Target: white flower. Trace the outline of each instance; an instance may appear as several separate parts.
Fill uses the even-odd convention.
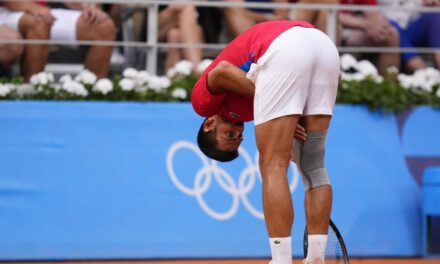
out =
[[[123,91],[130,91],[134,89],[135,85],[135,81],[131,79],[127,78],[124,78],[120,80],[119,85]]]
[[[144,85],[145,86],[135,86],[134,90],[139,93],[146,92],[144,91],[148,90],[148,87]]]
[[[358,63],[355,57],[354,57],[350,54],[343,54],[340,59],[341,68],[345,71],[350,69],[351,68],[357,68],[357,63]]]
[[[440,79],[436,70],[431,68],[429,68],[425,69],[417,70],[413,75],[414,83],[414,87],[419,88],[423,91],[430,92],[432,92],[432,89],[434,85],[440,82]]]
[[[30,79],[30,83],[34,85],[34,86],[45,85],[49,84],[51,78],[53,79],[53,75],[51,76],[48,73],[44,72],[39,72],[41,73],[34,74]]]
[[[171,94],[173,98],[180,99],[186,99],[187,97],[187,93],[185,89],[180,87],[179,87],[175,89],[174,89]]]
[[[47,73],[47,78],[49,82],[49,83],[53,83],[55,81],[54,74],[52,73]]]
[[[440,88],[439,88],[436,93],[436,96],[440,98]]]
[[[437,69],[430,67],[429,67],[425,69],[425,75],[427,79],[432,80],[435,84],[440,83],[440,71],[437,70]]]
[[[353,73],[349,73],[341,72],[341,78],[342,80],[351,81],[356,80],[354,81],[359,81],[365,79],[366,76],[363,74],[359,72]]]
[[[369,61],[367,60],[362,60],[358,62],[357,68],[359,72],[366,76],[374,76],[378,75],[378,71],[376,67]]]
[[[113,84],[110,80],[106,78],[102,78],[97,81],[93,87],[93,90],[96,91],[100,92],[100,93],[104,94],[104,95],[113,90]]]
[[[343,72],[341,72],[341,80],[343,80],[350,81],[352,77],[351,78],[352,74]]]
[[[359,72],[352,74],[352,80],[359,81],[364,80],[366,77],[363,73]]]
[[[66,75],[63,75],[60,77],[59,82],[62,84],[66,82],[69,82],[73,80],[71,76],[68,74],[64,74]]]
[[[374,75],[376,76],[373,76],[374,81],[378,84],[382,83],[384,80],[384,78],[383,77],[379,75]]]
[[[205,69],[209,67],[209,65],[214,61],[210,59],[205,59],[197,65],[197,73],[201,74],[202,73],[206,70]]]
[[[434,83],[430,82],[424,82],[422,83],[421,83],[417,86],[420,88],[424,91],[431,93],[434,85]]]
[[[15,88],[13,84],[0,84],[0,97],[5,97],[7,95]]]
[[[140,71],[136,74],[135,79],[136,85],[141,86],[147,84],[148,81],[150,77],[150,75],[147,71],[143,70],[141,71]]]
[[[128,68],[123,71],[123,77],[133,79],[135,79],[138,73],[138,71],[136,69],[132,68]]]
[[[75,77],[75,81],[78,82],[80,82],[84,84],[93,84],[96,82],[97,78],[97,76],[92,72],[86,69],[82,71]]]
[[[171,85],[171,81],[168,77],[164,76],[160,76],[162,77],[159,77],[159,81],[162,89],[163,87],[164,89],[169,87]]]
[[[175,70],[177,74],[185,76],[190,75],[192,71],[194,65],[193,64],[193,63],[187,60],[184,60],[177,62],[174,67]]]
[[[164,90],[164,89],[168,88],[171,84],[171,83],[170,79],[164,76],[161,77],[157,76],[153,76],[149,79],[148,83],[148,87],[153,90],[158,91]]]
[[[399,73],[399,69],[395,66],[391,66],[386,69],[386,70],[388,74],[397,74]]]
[[[440,83],[440,72],[437,70],[433,68],[429,67],[429,68],[418,70],[413,74],[415,79],[416,79],[416,85],[424,91],[428,92],[432,92],[432,90],[435,85]]]
[[[404,88],[406,89],[410,89],[415,87],[414,82],[414,78],[411,76],[403,74],[398,74],[397,76],[397,80],[398,80],[400,85]]]
[[[167,77],[171,79],[177,76],[177,73],[175,69],[174,68],[170,68],[170,70],[169,68],[166,74]]]
[[[81,96],[85,97],[88,95],[88,91],[85,88],[83,84],[76,81],[69,81],[62,84],[62,89],[72,94]]]
[[[51,87],[52,88],[57,91],[61,90],[62,88],[62,84],[60,84],[54,83],[56,84],[52,84]]]
[[[35,92],[34,86],[32,84],[26,83],[25,83],[18,85],[16,88],[17,94],[21,96],[22,95],[31,94]]]

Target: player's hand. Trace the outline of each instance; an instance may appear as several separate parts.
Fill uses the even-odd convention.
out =
[[[47,24],[52,25],[56,19],[51,13],[49,8],[42,6],[36,5],[26,11],[28,12],[27,13],[33,16],[37,21],[42,22]]]
[[[94,6],[91,6],[84,8],[81,16],[85,19],[85,21],[92,25],[97,25],[107,20],[109,17],[107,14],[98,8]]]
[[[307,138],[307,136],[305,128],[298,124],[297,125],[295,131],[294,138],[297,140],[301,141],[305,141]]]

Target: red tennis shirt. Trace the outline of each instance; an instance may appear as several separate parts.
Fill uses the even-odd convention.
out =
[[[218,114],[233,122],[244,122],[253,120],[253,97],[248,97],[235,93],[229,92],[219,95],[214,95],[209,92],[207,85],[207,75],[220,61],[224,60],[229,62],[247,72],[253,62],[257,62],[260,57],[265,53],[272,41],[285,31],[295,26],[300,26],[310,28],[315,27],[305,22],[295,21],[289,21],[275,21],[265,22],[257,24],[241,34],[223,49],[209,67],[203,73],[198,81],[195,85],[192,92],[192,104],[194,109],[200,116],[209,117]]]

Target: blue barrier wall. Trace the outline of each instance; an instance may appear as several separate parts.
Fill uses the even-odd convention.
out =
[[[194,114],[189,104],[127,103],[30,102],[1,102],[0,108],[0,260],[62,259],[250,257],[270,256],[260,200],[261,182],[257,172],[256,153],[252,124],[247,126],[240,159],[232,163],[222,164],[209,161],[200,154],[195,145],[195,135],[202,119]],[[332,216],[345,239],[351,256],[417,256],[421,254],[421,190],[417,173],[424,166],[440,165],[440,112],[422,107],[398,117],[392,115],[372,114],[365,107],[337,106],[328,139],[326,161],[334,188],[334,205]],[[302,183],[293,165],[289,173],[296,211],[293,238],[294,256],[301,256],[304,222]]]

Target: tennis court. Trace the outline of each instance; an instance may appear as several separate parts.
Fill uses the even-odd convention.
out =
[[[266,264],[270,261],[267,259],[237,259],[233,260],[231,259],[225,260],[170,260],[132,261],[79,261],[57,262],[50,262],[48,263],[71,264],[164,264],[168,263],[173,264]],[[440,263],[440,260],[418,259],[390,259],[354,259],[350,260],[350,264],[429,264]],[[49,262],[1,262],[4,264],[12,263],[29,264],[41,264]],[[301,260],[298,259],[293,261],[296,263],[301,263]]]

